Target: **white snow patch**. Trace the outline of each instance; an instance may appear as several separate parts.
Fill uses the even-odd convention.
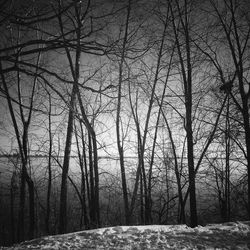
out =
[[[185,232],[189,231],[190,232],[194,232],[195,229],[191,228],[186,225],[141,225],[139,226],[123,226],[109,227],[91,230],[87,230],[83,232],[88,233],[96,233],[101,235],[104,234],[124,233],[127,232],[131,233],[140,232],[150,231],[159,232],[169,232],[176,231],[181,232],[181,231]],[[71,234],[66,234],[69,235]]]
[[[68,234],[44,237],[27,242],[25,242],[10,248],[0,248],[1,249],[15,249],[19,250],[28,249],[96,249],[115,250],[113,249],[128,250],[143,249],[147,250],[170,249],[243,249],[250,249],[250,222],[229,222],[231,223],[213,224],[205,226],[199,226],[195,228],[191,228],[185,225],[156,225],[134,226],[125,226],[107,227],[98,229],[82,231]]]

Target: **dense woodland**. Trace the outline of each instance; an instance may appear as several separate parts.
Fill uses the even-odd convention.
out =
[[[1,244],[6,245],[41,236],[113,225],[154,224],[174,224],[185,223],[193,228],[201,223],[250,219],[250,54],[250,4],[249,0],[88,0],[0,0],[0,102],[1,173],[0,178],[0,222]]]

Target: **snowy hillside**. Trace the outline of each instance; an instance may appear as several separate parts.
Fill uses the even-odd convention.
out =
[[[169,249],[250,249],[250,221],[248,222],[241,222],[218,224],[212,224],[205,227],[190,228],[185,225],[165,225],[137,226],[122,226],[98,229],[73,233],[62,235],[50,236],[25,242],[10,248],[0,248],[3,249],[106,249],[115,250],[122,249],[131,250],[148,249],[152,250]]]

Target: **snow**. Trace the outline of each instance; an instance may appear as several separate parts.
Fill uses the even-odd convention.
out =
[[[250,249],[250,221],[243,222],[232,222],[220,224],[211,224],[204,227],[202,225],[195,228],[191,228],[185,225],[158,225],[136,226],[125,226],[109,227],[72,233],[61,235],[42,237],[42,238],[29,241],[7,248],[0,248],[1,249],[104,249],[117,250],[121,249],[126,250],[148,249],[152,250],[165,249],[244,249]]]

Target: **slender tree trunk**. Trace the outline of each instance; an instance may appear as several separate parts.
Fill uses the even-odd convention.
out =
[[[117,145],[120,161],[120,167],[122,184],[123,200],[124,205],[125,221],[126,226],[130,224],[129,201],[128,200],[127,185],[126,174],[125,170],[124,155],[123,142],[121,136],[121,130],[120,126],[121,120],[121,100],[122,92],[123,74],[123,70],[125,58],[125,53],[127,41],[129,21],[130,16],[131,4],[131,0],[129,0],[128,3],[127,10],[126,23],[121,54],[121,60],[119,63],[119,71],[118,90],[117,103],[116,124],[116,129]]]
[[[51,194],[52,176],[52,171],[51,167],[52,161],[51,163],[52,155],[52,147],[53,143],[51,123],[52,122],[51,119],[51,96],[48,92],[49,96],[49,118],[49,140],[48,165],[48,177],[47,194],[46,215],[45,219],[45,223],[47,234],[50,234],[50,202]]]
[[[143,181],[142,172],[140,175],[140,224],[143,225],[145,224],[145,220],[144,207],[144,194]]]
[[[28,181],[29,199],[29,212],[30,216],[29,235],[29,239],[33,239],[35,236],[35,203],[35,192],[34,183],[32,179],[28,176],[27,177]]]
[[[62,172],[61,185],[60,202],[59,223],[59,227],[58,229],[60,234],[65,233],[66,233],[67,229],[67,184],[69,165],[70,159],[71,149],[73,130],[74,114],[76,99],[76,84],[78,83],[74,83],[72,90],[71,97],[69,114],[68,115],[68,122],[66,140],[64,154],[63,167]]]
[[[141,152],[141,144],[142,146],[141,138],[141,134],[138,116],[138,106],[137,101],[138,99],[136,97],[135,106],[135,110],[133,107],[133,102],[131,96],[131,90],[130,81],[129,84],[129,99],[132,113],[134,121],[136,126],[137,138],[137,145],[138,153],[137,151],[138,157],[138,163],[139,163],[137,167],[136,174],[135,182],[132,196],[129,210],[129,217],[133,217],[132,216],[134,210],[137,197],[137,194],[140,182],[141,172],[140,156]]]
[[[190,199],[190,223],[191,227],[196,227],[198,224],[197,214],[196,201],[196,196],[195,175],[194,163],[193,144],[193,140],[192,121],[192,117],[191,100],[189,103],[189,100],[186,104],[186,116],[187,124],[186,122],[187,141],[188,167],[189,179]]]
[[[21,171],[20,189],[19,206],[18,217],[17,234],[17,241],[19,242],[24,240],[24,234],[25,230],[24,225],[24,218],[25,200],[25,195],[26,197],[25,188],[25,173],[24,167],[26,166],[22,166]]]
[[[35,230],[35,196],[34,183],[27,171],[28,155],[28,130],[30,122],[28,118],[28,122],[24,121],[23,136],[23,143],[22,141],[24,155],[25,159],[23,162],[23,167],[22,171],[24,171],[24,176],[25,180],[27,183],[29,194],[29,239],[30,239],[34,238]]]
[[[11,180],[10,197],[10,202],[11,218],[10,217],[11,225],[11,235],[12,243],[15,243],[16,239],[16,234],[15,217],[15,212],[14,208],[15,196],[15,172],[13,172]]]
[[[176,40],[176,42],[181,69],[181,75],[183,83],[184,88],[185,102],[185,107],[186,115],[185,113],[186,122],[185,127],[187,138],[187,148],[188,170],[189,185],[190,203],[190,226],[195,228],[198,224],[197,213],[196,197],[195,174],[193,144],[192,116],[192,108],[193,104],[192,97],[192,71],[191,58],[189,26],[189,20],[188,1],[185,0],[184,5],[184,9],[183,14],[180,9],[179,2],[175,1],[177,8],[180,20],[180,25],[183,30],[184,44],[183,49],[180,39],[179,28],[176,27],[175,20],[175,16],[172,4],[170,4],[170,8],[173,19],[172,18],[173,29]]]
[[[93,228],[99,227],[101,223],[100,220],[99,196],[99,178],[98,157],[98,152],[96,135],[94,129],[94,125],[91,125],[88,119],[83,105],[80,91],[78,85],[77,87],[77,95],[83,121],[86,127],[88,132],[89,150],[89,155],[90,177],[90,205],[93,209],[90,208],[90,217],[92,217],[91,223]]]
[[[89,220],[87,214],[86,197],[86,191],[85,176],[84,171],[82,171],[81,180],[81,193],[83,202],[82,207],[82,214],[84,222],[85,228],[88,229],[89,227]],[[81,226],[82,228],[82,223]]]
[[[248,182],[248,205],[247,209],[249,220],[250,218],[250,123],[249,106],[249,102],[250,90],[249,88],[248,93],[245,93],[243,79],[243,72],[242,59],[241,57],[240,64],[241,72],[242,73],[238,72],[239,86],[239,88],[241,96],[242,104],[242,110],[241,108],[243,118],[244,126],[245,137],[246,151],[247,168]]]
[[[97,143],[96,136],[94,130],[91,130],[91,133],[93,145],[94,163],[94,175],[95,189],[94,187],[95,197],[94,203],[95,211],[95,227],[98,228],[101,224],[100,219],[100,215],[99,198],[99,173],[98,164]]]
[[[173,151],[174,161],[174,168],[177,184],[178,193],[178,197],[180,209],[180,213],[178,217],[178,223],[186,223],[185,212],[185,203],[183,199],[183,196],[181,182],[181,176],[178,165],[177,156],[175,148],[175,145],[170,127],[166,117],[163,115],[165,122],[167,126],[169,136]]]
[[[157,139],[158,132],[160,119],[161,113],[167,125],[167,126],[172,147],[175,156],[177,155],[176,154],[175,147],[170,128],[162,107],[163,107],[163,103],[166,91],[168,81],[171,68],[172,58],[173,60],[174,51],[175,47],[174,47],[171,54],[168,68],[167,75],[165,80],[164,87],[161,99],[160,101],[156,95],[156,97],[157,103],[158,101],[159,108],[157,116],[156,126],[155,131],[151,156],[149,167],[148,176],[148,211],[147,215],[149,219],[149,223],[153,222],[152,221],[152,215],[151,217],[152,209],[152,199],[151,194],[152,184],[152,176],[155,152],[155,150]],[[177,162],[177,157],[176,157],[175,158],[175,162],[178,169]],[[169,193],[167,190],[167,195],[169,195]],[[178,180],[177,181],[179,184]]]
[[[80,6],[75,5],[75,14],[77,21],[77,27],[75,31],[76,46],[75,51],[75,60],[73,63],[73,59],[69,49],[69,47],[65,46],[65,50],[71,72],[71,75],[73,79],[73,85],[69,107],[68,122],[64,155],[64,159],[62,173],[61,187],[60,202],[59,225],[59,233],[65,233],[67,230],[67,183],[69,167],[72,139],[74,123],[75,109],[76,104],[77,100],[77,96],[79,93],[78,85],[80,74],[79,75],[80,67],[80,63],[81,49],[80,45],[81,39],[80,40],[81,34],[81,23],[79,15]],[[58,19],[60,27],[61,34],[64,42],[67,43],[67,39],[66,39],[62,17],[59,13],[58,15]],[[62,8],[60,1],[59,3],[59,7]],[[88,6],[85,12],[87,13]]]
[[[147,182],[146,175],[144,167],[144,157],[147,138],[149,124],[154,101],[155,101],[155,92],[158,81],[158,80],[163,52],[164,45],[168,21],[168,17],[169,11],[166,16],[166,19],[164,23],[163,31],[161,35],[160,46],[159,51],[157,57],[157,62],[156,67],[153,84],[150,97],[149,102],[145,124],[144,130],[141,147],[141,152],[140,156],[139,163],[141,166],[143,176],[144,180],[144,184],[145,202],[145,220],[147,224],[150,223],[151,218],[150,207],[150,199],[148,196],[148,191]]]
[[[80,144],[78,138],[76,126],[75,124],[75,134],[77,146],[78,156],[81,173],[81,189],[82,203],[80,225],[80,230],[81,230],[83,226],[83,222],[85,224],[85,228],[88,228],[89,222],[87,214],[86,197],[86,182],[84,168],[84,160],[86,165],[85,146],[84,147],[85,142],[83,136],[84,136],[83,133],[82,128],[81,126],[81,130],[82,146],[82,154],[80,148]]]
[[[86,115],[84,113],[85,119],[85,121],[89,124],[87,125],[88,129],[89,147],[89,157],[90,177],[90,208],[91,228],[95,228],[100,226],[100,222],[99,193],[99,175],[98,164],[97,143],[95,133],[93,129],[86,119]]]
[[[84,166],[83,173],[85,170],[85,176],[84,174],[85,180],[84,178],[83,182],[86,183],[86,197],[85,199],[87,203],[87,200],[89,205],[90,203],[90,188],[88,174],[87,163],[87,159],[85,143],[84,135],[83,130],[82,124],[80,123],[81,132],[82,144],[82,152],[84,164]],[[89,229],[89,217],[86,209],[86,221],[85,219],[86,224],[86,228]]]
[[[91,228],[93,228],[93,225],[95,221],[95,206],[94,202],[95,198],[94,185],[94,175],[93,164],[92,147],[92,142],[90,132],[88,132],[88,136],[89,154],[89,174],[90,182],[90,200],[89,204],[90,210],[90,218]]]
[[[225,180],[225,195],[226,215],[226,221],[230,221],[230,125],[229,114],[230,100],[228,95],[227,105],[226,122],[225,140],[226,146],[226,157]]]
[[[245,138],[246,147],[247,155],[247,166],[248,184],[248,206],[247,211],[248,209],[248,216],[250,220],[250,129],[249,116],[248,109],[247,100],[244,100],[243,103],[243,118],[244,122]]]
[[[166,188],[167,192],[166,197],[167,195],[166,207],[167,205],[166,212],[166,216],[165,220],[167,224],[168,221],[169,213],[169,209],[170,193],[170,189],[169,178],[168,171],[169,173],[168,164],[166,164],[165,167],[165,172]]]

